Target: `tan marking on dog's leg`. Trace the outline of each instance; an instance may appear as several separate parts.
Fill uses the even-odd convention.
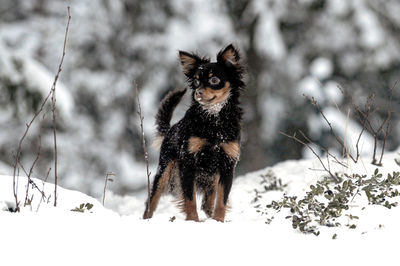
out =
[[[202,138],[196,137],[191,137],[190,139],[189,137],[189,142],[188,149],[190,153],[196,153],[206,144],[206,140]]]
[[[148,219],[152,217],[155,210],[158,204],[160,198],[163,192],[166,188],[170,180],[172,172],[175,166],[175,161],[170,161],[172,162],[169,162],[162,175],[159,181],[156,191],[151,193],[155,193],[151,200],[150,205],[148,210],[148,205],[146,202],[146,209],[143,217],[144,219]]]
[[[215,175],[214,177],[214,181],[211,190],[210,188],[211,191],[209,195],[205,195],[205,198],[203,203],[202,208],[208,217],[212,217],[214,208],[215,208],[215,202],[217,191],[218,184],[219,180],[219,175]]]
[[[239,158],[240,149],[239,147],[239,143],[236,141],[230,141],[232,142],[222,143],[220,145],[224,151],[230,158],[235,160]]]
[[[185,199],[184,202],[184,211],[186,214],[186,220],[200,221],[199,220],[197,211],[196,196],[196,188],[194,185],[192,200]]]
[[[214,211],[213,218],[214,219],[221,222],[224,222],[225,218],[226,209],[226,205],[224,203],[224,190],[223,185],[219,184],[218,183],[217,197],[216,202],[216,206]]]

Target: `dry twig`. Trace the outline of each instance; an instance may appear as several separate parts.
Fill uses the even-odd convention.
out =
[[[332,125],[325,115],[321,108],[317,102],[314,98],[315,97],[310,97],[306,95],[303,95],[306,99],[310,101],[310,102],[318,111],[323,118],[325,122],[326,122],[330,129],[330,131],[335,138],[337,142],[342,147],[344,154],[345,154],[350,157],[355,164],[358,160],[360,155],[359,148],[358,144],[364,131],[364,127],[363,129],[360,133],[356,144],[356,157],[353,156],[343,140],[337,135]]]
[[[30,168],[29,173],[27,173],[27,179],[28,179],[26,188],[26,192],[25,197],[24,206],[26,206],[28,199],[29,188],[29,184],[35,184],[36,188],[40,191],[36,185],[32,180],[31,177],[35,166],[40,157],[41,153],[41,140],[43,129],[43,123],[45,116],[45,114],[44,113],[40,127],[38,139],[38,149],[36,157]],[[43,191],[42,194],[43,196]],[[32,200],[31,201],[32,203]]]
[[[382,160],[386,143],[386,141],[390,131],[390,127],[391,117],[393,113],[392,108],[392,103],[393,91],[397,84],[397,80],[394,85],[389,89],[387,116],[381,123],[378,127],[375,127],[370,119],[370,115],[377,110],[372,110],[373,102],[375,98],[375,94],[374,93],[368,96],[367,100],[364,107],[364,110],[361,110],[354,102],[353,98],[348,95],[350,99],[351,104],[358,115],[358,119],[363,127],[362,133],[366,129],[371,133],[374,139],[374,146],[371,163],[378,166],[382,166]],[[379,139],[381,134],[383,134],[382,147],[379,163],[376,158],[378,146]],[[341,86],[338,86],[339,90],[345,95],[345,93]],[[357,145],[357,152],[358,150],[358,138]],[[384,132],[384,130],[386,124],[386,128]]]
[[[46,197],[44,191],[40,189],[32,179],[28,180],[28,186],[29,184],[33,187],[31,188],[38,190],[39,193],[42,194],[42,197]],[[20,161],[19,164],[18,171],[21,168],[27,177],[29,174],[24,167]]]
[[[52,110],[53,120],[52,118],[53,123],[54,155],[54,177],[55,181],[54,192],[54,206],[58,205],[57,204],[57,190],[58,178],[57,165],[58,161],[57,150],[56,126],[56,86],[59,76],[59,75],[62,70],[62,66],[66,52],[66,47],[69,28],[71,17],[70,12],[70,8],[69,6],[67,7],[68,13],[68,17],[64,40],[63,51],[60,63],[58,69],[57,73],[54,80],[51,91],[52,91]]]
[[[391,117],[393,113],[392,108],[392,103],[393,91],[394,89],[397,85],[397,80],[394,85],[389,89],[389,93],[388,106],[387,115],[386,122],[387,120],[386,129],[384,133],[384,138],[383,140],[381,154],[380,159],[378,165],[382,165],[382,161],[387,138],[390,132],[390,125]]]
[[[49,176],[51,169],[51,167],[50,167],[47,173],[44,181],[42,181],[42,191],[44,191],[44,187],[47,180]],[[45,194],[43,193],[39,203],[36,211],[38,211],[40,207],[41,203],[44,200],[42,199],[46,199],[47,198],[43,195]],[[49,201],[51,196],[50,194],[47,200],[47,204]]]
[[[113,182],[113,179],[109,178],[109,176],[117,176],[114,173],[110,172],[109,171],[106,175],[104,187],[103,196],[102,203],[104,207],[105,202],[105,198],[107,185],[108,182]]]
[[[283,132],[281,132],[279,133],[289,138],[294,140],[307,147],[316,157],[320,162],[321,166],[323,167],[323,171],[327,172],[332,179],[336,182],[339,182],[339,180],[331,171],[329,160],[329,157],[330,153],[326,153],[327,155],[327,160],[328,166],[326,166],[322,159],[312,147],[310,144],[303,141],[296,136],[296,133],[294,133],[292,137],[292,135],[289,135]],[[308,141],[310,141],[302,131],[299,131],[302,136]],[[341,165],[343,165],[342,162]]]
[[[16,207],[16,211],[20,211],[18,198],[17,193],[17,189],[16,178],[18,174],[19,170],[20,161],[23,141],[24,141],[32,125],[41,112],[42,112],[45,105],[50,97],[51,96],[52,103],[53,121],[54,144],[55,154],[55,167],[57,170],[57,154],[56,133],[56,122],[55,107],[56,101],[55,94],[56,86],[62,67],[65,55],[66,45],[69,27],[71,17],[70,12],[70,7],[68,7],[68,18],[65,35],[64,41],[63,52],[61,60],[56,74],[55,79],[49,93],[42,102],[38,110],[34,115],[28,124],[26,124],[26,129],[18,144],[17,153],[15,157],[15,161],[13,167],[14,168],[13,173],[13,193],[15,201]],[[57,173],[56,169],[55,171],[55,199],[54,204],[56,207],[57,180],[58,182]],[[34,166],[36,162],[32,165]]]
[[[137,84],[135,83],[136,96],[137,98],[138,108],[137,115],[138,113],[140,119],[140,123],[142,139],[142,146],[144,153],[144,157],[146,164],[147,181],[148,191],[148,199],[150,199],[150,177],[151,173],[149,171],[149,165],[148,154],[146,146],[146,142],[144,132],[143,123],[144,117],[142,116],[141,105],[140,106],[139,92]],[[149,203],[150,205],[150,200],[147,200],[147,208],[145,209],[149,210],[150,208]]]

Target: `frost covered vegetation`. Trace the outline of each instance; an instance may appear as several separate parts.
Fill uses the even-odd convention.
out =
[[[193,0],[144,1],[138,0],[84,0],[70,2],[72,19],[66,59],[57,93],[58,115],[59,175],[61,184],[69,188],[76,188],[97,196],[102,194],[105,174],[112,171],[117,177],[110,189],[123,194],[145,189],[146,173],[143,161],[136,103],[132,81],[136,80],[141,90],[145,130],[149,143],[154,131],[154,116],[160,99],[168,90],[184,85],[184,79],[178,65],[177,50],[197,51],[202,54],[214,54],[223,46],[235,40],[248,62],[248,86],[244,94],[245,120],[242,156],[237,172],[242,173],[289,159],[314,157],[304,146],[277,133],[281,131],[291,135],[299,129],[312,139],[317,153],[324,153],[318,145],[340,154],[341,148],[330,133],[320,114],[307,101],[302,94],[314,97],[341,137],[348,140],[362,127],[354,112],[347,113],[352,104],[349,97],[344,97],[337,88],[338,83],[360,106],[371,93],[375,91],[375,111],[371,113],[371,122],[378,126],[385,118],[388,91],[398,79],[400,60],[399,33],[400,21],[398,17],[400,2],[395,0],[383,1],[366,0],[362,1],[320,0],[293,1],[289,0],[264,1],[246,0],[197,1]],[[26,123],[46,95],[51,86],[58,63],[64,35],[66,1],[42,0],[2,0],[0,7],[0,128],[0,171],[10,175],[13,155]],[[51,120],[43,122],[42,155],[32,175],[38,177],[45,177],[53,156]],[[39,126],[35,126],[22,149],[21,157],[23,165],[31,165],[38,147]],[[398,117],[394,116],[386,146],[391,151],[400,144]],[[363,154],[369,156],[373,148],[373,133],[366,130],[361,144]],[[393,92],[393,112],[398,113],[398,89]],[[150,150],[150,161],[155,164],[157,160],[157,152]]]
[[[381,205],[389,209],[398,206],[398,201],[393,201],[393,197],[398,200],[399,193],[398,189],[400,184],[400,172],[388,173],[386,179],[381,176],[378,167],[369,179],[366,175],[353,174],[351,175],[343,174],[338,176],[339,182],[337,183],[327,178],[316,182],[316,184],[310,186],[304,197],[298,200],[296,196],[290,196],[284,195],[283,199],[279,201],[273,201],[265,207],[278,211],[284,208],[289,208],[291,214],[285,218],[291,219],[293,228],[305,233],[312,233],[316,235],[320,235],[319,226],[335,227],[344,226],[338,220],[343,215],[347,216],[351,221],[360,219],[358,216],[350,214],[344,214],[344,211],[352,212],[352,205],[356,197],[367,197],[368,204]],[[355,224],[349,222],[345,225],[351,229],[357,228]]]

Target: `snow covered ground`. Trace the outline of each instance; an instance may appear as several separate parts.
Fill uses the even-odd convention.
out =
[[[320,178],[321,173],[308,168],[319,168],[317,160],[284,161],[272,167],[239,177],[234,182],[230,199],[231,210],[227,216],[227,223],[221,223],[205,218],[204,213],[199,213],[204,222],[198,223],[184,221],[184,217],[173,204],[171,196],[163,196],[154,217],[150,220],[141,220],[144,207],[145,194],[121,197],[108,191],[106,195],[106,209],[98,200],[79,192],[58,188],[58,207],[53,207],[53,199],[42,202],[37,212],[41,194],[36,190],[31,190],[30,195],[34,194],[31,206],[23,207],[20,213],[12,213],[6,210],[14,205],[12,190],[12,176],[0,176],[0,216],[1,239],[0,243],[1,265],[108,265],[216,265],[220,264],[251,265],[366,265],[394,263],[397,259],[397,238],[400,234],[398,223],[400,219],[400,207],[389,209],[379,205],[369,205],[363,201],[361,196],[357,197],[348,213],[358,216],[355,230],[346,226],[336,227],[321,227],[319,237],[312,234],[303,234],[293,229],[290,221],[284,217],[288,214],[286,208],[277,214],[271,209],[267,215],[258,212],[256,206],[269,204],[272,200],[280,200],[284,194],[303,196],[306,190]],[[286,185],[283,191],[269,191],[262,194],[258,201],[254,202],[255,190],[263,191],[262,174],[272,173]],[[400,157],[398,152],[386,154],[380,172],[385,174],[400,170],[394,159]],[[346,172],[371,175],[376,167],[369,164],[369,158],[349,167]],[[54,189],[53,185],[36,179],[35,182],[47,197],[52,194]],[[18,193],[20,201],[24,200],[26,179],[20,176]],[[70,211],[87,203],[94,204],[90,210],[83,206],[83,212]],[[272,214],[274,218],[270,224],[265,223]],[[346,222],[347,216],[343,215],[340,220]],[[334,233],[338,238],[332,240]]]

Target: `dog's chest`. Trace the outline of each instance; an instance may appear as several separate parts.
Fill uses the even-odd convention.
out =
[[[221,113],[221,116],[201,116],[191,120],[190,126],[188,128],[190,133],[186,135],[187,145],[182,146],[187,148],[188,152],[194,155],[197,163],[203,164],[204,161],[204,166],[212,162],[220,160],[224,154],[235,160],[238,159],[239,153],[239,136],[240,130],[239,119],[235,119],[231,114],[229,115]]]
[[[237,138],[235,131],[236,126],[232,123],[228,123],[219,119],[214,119],[216,120],[209,121],[202,123],[196,128],[199,130],[195,130],[194,135],[197,135],[206,139],[208,143],[216,145]]]
[[[191,136],[188,140],[188,151],[195,156],[197,162],[206,162],[206,164],[217,161],[221,158],[221,155],[227,155],[230,159],[237,160],[239,156],[239,143],[238,138],[235,138],[223,131],[213,132],[209,131],[208,134]]]

